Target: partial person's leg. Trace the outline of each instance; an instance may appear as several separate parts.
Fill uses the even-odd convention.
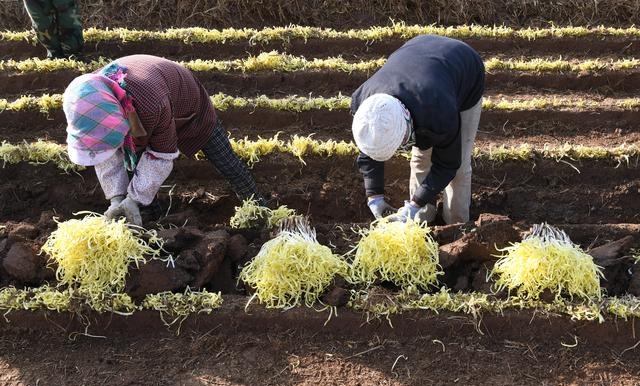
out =
[[[431,157],[432,149],[422,150],[414,146],[412,150],[410,165],[409,196],[410,200],[416,190],[421,184],[429,173],[431,166]]]
[[[47,49],[47,57],[52,58],[62,58],[64,54],[58,38],[57,24],[55,18],[55,10],[51,0],[24,0],[24,5],[32,22],[32,26],[36,35],[37,40]]]
[[[216,168],[231,184],[233,189],[238,197],[243,200],[252,196],[263,204],[267,204],[258,191],[254,180],[246,167],[233,151],[230,143],[225,131],[222,126],[219,119],[216,123],[216,127],[210,139],[202,149],[203,152],[207,158]]]
[[[82,22],[78,10],[77,4],[75,0],[52,0],[56,11],[56,19],[58,30],[58,38],[63,54],[67,57],[74,56],[81,56],[83,49],[83,37]]]
[[[482,107],[482,97],[479,102],[471,108],[460,113],[461,147],[461,165],[454,178],[444,190],[443,199],[443,220],[449,224],[469,221],[469,210],[471,202],[471,188],[472,166],[471,166],[474,144],[478,128]]]

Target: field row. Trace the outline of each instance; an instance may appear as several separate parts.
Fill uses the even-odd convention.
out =
[[[516,96],[511,100],[505,97],[495,98],[485,95],[482,107],[484,111],[503,110],[507,111],[552,109],[561,110],[587,110],[592,111],[615,110],[637,110],[640,106],[640,98],[599,98],[573,97],[562,95],[548,95],[543,97],[536,97],[520,99]],[[308,97],[292,95],[281,98],[273,98],[263,95],[251,98],[230,95],[223,93],[218,93],[209,97],[216,109],[220,111],[225,111],[231,109],[260,109],[280,111],[297,112],[316,110],[346,110],[350,108],[351,98],[340,94],[333,97]],[[37,111],[44,114],[49,114],[62,108],[62,94],[47,94],[40,96],[24,96],[12,101],[0,98],[0,111]]]
[[[618,146],[614,148],[565,144],[564,146],[545,146],[540,149],[527,144],[517,146],[490,146],[486,148],[475,147],[473,155],[475,160],[480,161],[502,162],[509,161],[528,161],[537,159],[568,160],[572,161],[585,160],[599,160],[612,161],[619,164],[636,165],[640,154],[640,147],[635,144]],[[329,140],[324,141],[314,139],[310,136],[302,136],[294,135],[287,141],[281,140],[277,135],[270,138],[254,140],[230,138],[231,146],[238,156],[251,166],[267,155],[281,153],[290,154],[298,158],[304,165],[305,157],[312,156],[329,157],[357,156],[358,152],[356,145],[352,142]],[[23,162],[40,163],[52,162],[65,171],[83,169],[69,160],[66,151],[66,145],[42,140],[37,142],[25,143],[16,145],[4,142],[0,145],[0,159],[4,165]],[[409,154],[405,152],[398,152],[399,156],[409,158]],[[195,159],[204,159],[203,155],[199,152]]]
[[[385,25],[391,20],[404,20],[410,23],[423,24],[438,22],[444,25],[459,25],[473,22],[488,25],[594,25],[639,25],[637,3],[632,0],[583,1],[543,2],[515,2],[508,0],[480,3],[475,0],[462,0],[451,3],[443,0],[417,3],[405,0],[392,3],[385,1],[349,1],[295,2],[265,1],[258,3],[244,0],[231,3],[224,2],[175,4],[169,1],[158,1],[151,3],[130,4],[120,12],[112,12],[112,5],[98,2],[82,4],[84,20],[87,26],[136,26],[153,29],[170,26],[242,27],[249,26],[259,28],[266,26],[294,24],[332,26],[330,27]],[[4,1],[0,10],[2,29],[24,28],[29,20],[18,1]]]
[[[84,40],[88,43],[116,40],[123,42],[154,40],[173,40],[187,44],[196,43],[224,43],[232,41],[245,40],[252,44],[267,43],[277,41],[288,42],[294,39],[308,40],[313,39],[327,40],[332,39],[351,39],[369,42],[393,38],[409,39],[422,34],[431,34],[460,39],[471,38],[516,39],[533,40],[547,38],[577,37],[602,39],[607,37],[632,38],[640,37],[640,28],[634,27],[621,28],[604,26],[590,27],[578,26],[538,28],[515,28],[504,26],[461,25],[453,26],[421,25],[407,25],[403,23],[394,23],[388,26],[382,26],[359,29],[339,30],[317,27],[293,25],[284,27],[244,28],[209,29],[201,28],[171,28],[160,31],[140,30],[124,28],[102,29],[91,27],[83,31]],[[0,40],[36,42],[35,35],[32,31],[0,31]]]
[[[303,71],[323,71],[321,70],[348,72],[374,71],[380,68],[386,61],[385,57],[373,60],[349,61],[340,57],[307,59],[303,56],[292,55],[271,51],[241,59],[225,60],[203,60],[199,59],[178,62],[182,65],[196,72],[207,72],[214,71],[227,72],[236,71],[245,72],[268,71],[292,72]],[[506,59],[494,57],[484,60],[485,67],[488,72],[497,71],[511,71],[540,73],[549,72],[570,72],[574,73],[616,71],[631,71],[640,68],[640,59],[635,58],[613,59],[598,58],[583,60],[567,60],[559,58],[540,58]],[[84,73],[94,71],[108,64],[112,59],[102,58],[87,63],[75,60],[59,59],[44,59],[32,58],[24,60],[6,60],[0,61],[0,71],[13,72],[51,72],[63,70],[72,70]]]
[[[637,96],[637,91],[640,87],[640,71],[571,72],[535,72],[495,71],[486,73],[486,95],[492,97],[518,98],[543,97],[548,93],[555,96],[579,94],[576,99],[598,99],[599,97],[632,98]],[[220,93],[241,97],[253,98],[263,94],[275,99],[291,95],[332,97],[342,94],[348,96],[368,78],[370,72],[321,71],[286,72],[262,71],[248,73],[238,72],[197,72],[196,77],[211,94]],[[61,70],[53,72],[0,72],[0,97],[12,101],[24,95],[61,94],[68,84],[83,72],[74,70]]]
[[[31,311],[44,310],[60,312],[81,312],[87,308],[101,313],[110,312],[122,315],[130,315],[135,311],[147,309],[182,317],[192,313],[210,313],[221,305],[223,300],[219,293],[210,293],[205,290],[196,292],[188,291],[184,294],[178,293],[164,292],[146,295],[139,305],[135,304],[131,297],[125,293],[102,293],[97,296],[86,294],[77,294],[71,290],[63,291],[45,285],[40,287],[27,289],[18,289],[14,287],[7,287],[0,289],[0,310],[6,313],[19,310],[27,310]]]
[[[467,293],[459,292],[455,293],[443,289],[431,294],[423,294],[414,299],[401,299],[408,296],[402,294],[394,296],[390,303],[368,304],[363,300],[352,301],[348,307],[358,311],[368,312],[371,318],[387,317],[391,315],[418,310],[431,311],[436,313],[445,311],[476,316],[486,312],[498,314],[510,310],[518,310],[533,309],[544,314],[562,314],[570,317],[574,320],[586,320],[604,322],[606,318],[620,318],[624,320],[640,317],[640,300],[634,297],[606,297],[597,303],[583,303],[566,300],[552,303],[514,298],[500,299],[485,293],[473,292]],[[0,289],[0,311],[6,315],[13,311],[27,310],[33,311],[77,312],[82,314],[89,310],[124,315],[130,315],[137,311],[148,310],[158,311],[166,318],[165,323],[170,326],[191,314],[210,313],[222,306],[225,296],[215,293],[202,292],[172,293],[166,292],[148,295],[138,305],[125,293],[105,294],[101,302],[75,295],[68,291],[62,291],[46,286],[37,288],[23,289],[8,287]],[[330,319],[333,314],[325,307]]]

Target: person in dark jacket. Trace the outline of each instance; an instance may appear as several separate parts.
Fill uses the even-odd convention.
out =
[[[261,203],[265,203],[245,165],[240,161],[232,149],[226,133],[222,127],[206,90],[188,69],[167,59],[148,55],[133,55],[118,59],[94,73],[79,76],[70,83],[63,94],[63,108],[67,121],[67,148],[70,160],[77,164],[94,167],[105,197],[112,203],[104,215],[109,218],[124,216],[131,223],[141,225],[139,205],[149,205],[172,170],[174,161],[181,153],[190,158],[200,149],[221,174],[229,180],[237,196],[242,199],[252,197]],[[134,174],[129,180],[128,171]]]
[[[47,58],[70,58],[83,59],[83,44],[84,46],[82,23],[80,19],[76,0],[24,0],[24,5],[32,22],[33,29],[36,35],[37,40],[47,49]]]
[[[444,191],[442,217],[447,224],[468,221],[471,196],[471,158],[481,112],[485,75],[484,65],[478,53],[465,43],[454,39],[431,35],[421,35],[410,40],[389,56],[385,64],[352,94],[351,111],[354,115],[352,129],[355,141],[360,151],[356,162],[363,176],[368,206],[377,219],[395,210],[384,198],[384,161],[389,160],[400,147],[412,147],[410,183],[410,197],[398,211],[392,215],[391,220],[404,221],[408,218],[430,222],[435,219],[437,197]]]

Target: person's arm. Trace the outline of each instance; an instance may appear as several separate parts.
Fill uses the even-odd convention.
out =
[[[138,203],[145,206],[151,204],[159,189],[171,172],[173,167],[173,160],[179,156],[179,152],[171,153],[167,153],[157,152],[147,148],[140,157],[132,179],[127,190],[128,197]]]
[[[110,205],[104,214],[106,218],[115,219],[120,216],[126,217],[128,222],[137,225],[142,225],[142,220],[136,203],[130,199],[125,197],[127,193],[127,186],[130,184],[127,172],[124,165],[124,154],[120,148],[110,158],[99,164],[94,167],[98,180],[103,190],[106,199],[110,201]]]
[[[127,189],[128,197],[142,205],[148,205],[152,202],[160,187],[171,173],[173,166],[173,160],[179,156],[179,152],[177,148],[177,135],[170,105],[167,99],[163,104],[158,107],[155,123],[144,128],[149,129],[150,136],[147,147],[140,157],[132,178]]]
[[[372,159],[365,154],[361,152],[357,159],[357,162],[359,169],[363,175],[368,207],[376,219],[378,219],[397,210],[387,202],[384,196],[384,162],[377,161]]]
[[[259,192],[253,178],[242,161],[238,157],[234,152],[232,148],[226,133],[220,121],[216,121],[216,126],[211,137],[202,150],[207,158],[215,167],[230,183],[236,195],[241,201],[252,197],[262,205],[266,205],[266,200]]]
[[[427,141],[432,147],[431,160],[432,164],[428,174],[415,191],[410,201],[405,201],[404,206],[400,208],[396,214],[390,216],[390,220],[404,222],[408,219],[420,222],[430,223],[435,219],[437,211],[436,206],[437,197],[455,176],[461,164],[461,143],[459,125],[459,115],[457,111],[453,114],[440,114],[434,132],[426,132]]]
[[[126,170],[124,166],[124,154],[119,148],[111,157],[94,167],[98,179],[106,199],[110,200],[116,197],[126,195],[129,182],[129,178]]]
[[[356,162],[360,171],[363,175],[365,191],[367,197],[375,196],[384,194],[384,162],[374,160],[365,154],[360,152]]]

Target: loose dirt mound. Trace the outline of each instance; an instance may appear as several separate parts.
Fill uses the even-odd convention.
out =
[[[160,229],[158,236],[164,240],[164,258],[170,254],[175,263],[168,264],[162,261],[152,260],[138,267],[131,267],[125,290],[138,302],[146,295],[167,291],[180,292],[204,289],[225,294],[249,294],[253,291],[238,281],[239,270],[254,257],[262,245],[273,236],[268,231],[240,230],[219,226],[212,230],[204,233],[194,221],[190,226],[171,225]],[[521,235],[529,229],[528,225],[514,222],[505,216],[482,213],[477,221],[464,224],[433,227],[433,236],[439,245],[439,261],[444,273],[436,287],[445,286],[456,291],[477,291],[487,293],[493,293],[488,276],[502,248],[521,241]],[[0,285],[37,286],[54,282],[54,267],[39,251],[50,232],[40,232],[36,224],[7,222],[5,226],[6,237],[0,237],[0,263],[5,273],[0,272]],[[634,225],[605,226],[598,228],[599,239],[583,239],[588,232],[581,226],[569,227],[567,232],[587,248],[594,248],[592,253],[598,265],[604,267],[604,276],[601,285],[609,296],[621,296],[637,290],[632,284],[636,269],[628,251],[640,244],[639,227]],[[316,230],[318,242],[332,247],[334,253],[347,254],[359,242],[358,224],[319,224]],[[344,306],[349,299],[346,289],[360,289],[341,280],[328,289],[324,301],[331,305]],[[172,216],[159,219],[162,225],[179,218],[189,218],[193,213],[176,213]],[[153,218],[144,225],[151,229],[159,226]],[[586,230],[594,229],[587,225]]]

